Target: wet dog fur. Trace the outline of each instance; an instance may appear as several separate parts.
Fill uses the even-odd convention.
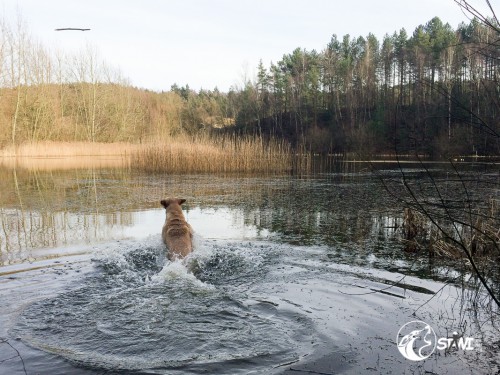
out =
[[[186,200],[185,199],[171,198],[160,200],[162,205],[166,210],[166,219],[162,231],[162,238],[168,249],[168,259],[171,260],[181,259],[192,253],[192,240],[193,234],[191,226],[187,223],[183,214],[181,206]]]

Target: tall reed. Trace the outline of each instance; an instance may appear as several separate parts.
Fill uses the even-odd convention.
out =
[[[292,151],[290,146],[283,141],[271,140],[265,140],[259,137],[246,137],[224,136],[218,137],[198,136],[193,138],[185,137],[180,137],[160,142],[143,145],[132,155],[131,166],[142,170],[153,172],[186,173],[240,173],[289,172],[292,168]]]

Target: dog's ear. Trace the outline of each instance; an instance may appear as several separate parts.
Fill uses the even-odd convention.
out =
[[[181,205],[186,202],[186,199],[178,199],[179,206],[180,205]]]
[[[166,208],[168,207],[169,203],[167,200],[161,200],[160,202],[163,207]]]

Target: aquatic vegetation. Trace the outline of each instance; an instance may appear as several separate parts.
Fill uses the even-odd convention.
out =
[[[401,229],[406,252],[423,252],[428,251],[430,256],[442,256],[452,258],[461,258],[466,257],[465,251],[476,257],[490,257],[492,258],[500,256],[500,231],[498,227],[499,208],[497,200],[490,198],[490,212],[484,212],[484,210],[478,210],[474,211],[475,221],[470,223],[462,222],[452,222],[436,224],[432,222],[429,218],[420,212],[409,208],[405,208],[404,213],[404,221]],[[437,228],[438,225],[451,235],[445,235],[443,231]]]
[[[188,173],[264,173],[268,172],[287,173],[293,170],[301,171],[310,169],[310,158],[301,154],[298,157],[287,142],[271,139],[265,140],[259,137],[214,136],[202,135],[192,137],[180,135],[163,140],[146,142],[141,144],[129,143],[68,142],[36,142],[7,147],[0,151],[0,163],[10,168],[21,168],[37,170],[50,170],[131,166],[132,168],[149,172]]]
[[[290,146],[283,141],[265,140],[259,137],[247,137],[241,138],[229,136],[219,137],[199,136],[195,137],[181,137],[144,145],[133,154],[131,161],[131,167],[150,172],[189,173],[231,173],[238,172],[247,173],[270,172],[289,172],[292,168],[292,151]]]

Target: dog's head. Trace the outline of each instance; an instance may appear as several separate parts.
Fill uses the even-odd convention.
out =
[[[166,209],[171,205],[181,205],[187,200],[185,199],[173,198],[170,198],[162,200],[160,202],[165,209]]]

